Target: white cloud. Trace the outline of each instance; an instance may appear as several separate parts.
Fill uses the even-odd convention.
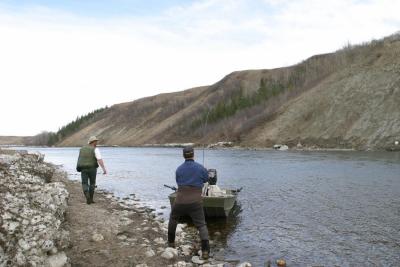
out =
[[[15,13],[0,8],[0,83],[1,97],[0,114],[1,120],[0,135],[32,135],[44,130],[55,130],[78,116],[106,105],[110,105],[164,92],[176,91],[200,85],[212,84],[230,72],[243,69],[270,68],[293,64],[314,54],[334,51],[348,42],[356,43],[382,37],[399,30],[400,22],[395,10],[400,10],[400,2],[388,0],[376,1],[346,1],[342,0],[331,2],[310,0],[296,1],[284,1],[208,0],[172,8],[152,17],[129,17],[104,19],[81,17],[63,12],[39,7]]]

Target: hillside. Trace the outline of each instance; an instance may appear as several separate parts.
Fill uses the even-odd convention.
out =
[[[314,56],[294,66],[268,70],[250,70],[234,72],[213,85],[189,89],[181,92],[162,94],[112,106],[100,112],[69,135],[61,140],[57,145],[64,146],[82,145],[90,135],[96,134],[101,137],[103,144],[110,145],[131,146],[149,144],[178,143],[190,142],[199,143],[214,143],[220,141],[232,141],[239,145],[249,147],[270,147],[275,144],[282,143],[294,146],[300,143],[305,146],[314,146],[326,148],[387,149],[392,147],[395,140],[400,140],[400,34],[396,34],[380,40],[354,46],[348,46],[334,53]],[[203,125],[207,118],[208,123],[206,129]]]
[[[29,137],[15,136],[0,136],[0,145],[18,145],[16,146],[24,145],[28,143]]]

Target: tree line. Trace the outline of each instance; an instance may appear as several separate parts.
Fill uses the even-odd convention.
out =
[[[33,137],[29,144],[30,145],[52,146],[63,140],[65,138],[71,135],[80,129],[84,125],[85,125],[90,121],[97,115],[102,112],[109,108],[107,107],[97,109],[87,114],[82,116],[78,116],[75,120],[62,127],[56,132],[51,132],[45,131]]]
[[[207,121],[209,123],[214,123],[234,115],[240,110],[246,109],[259,104],[266,101],[272,97],[274,97],[281,93],[285,90],[285,86],[282,82],[275,80],[267,78],[261,78],[258,90],[254,94],[250,95],[245,95],[243,88],[241,88],[236,92],[232,95],[229,101],[223,100],[219,101],[214,107],[209,110],[205,110],[202,114],[200,118],[194,121],[192,126],[196,128]]]

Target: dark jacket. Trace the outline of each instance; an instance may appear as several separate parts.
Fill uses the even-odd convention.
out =
[[[83,146],[80,150],[77,165],[77,171],[80,171],[84,169],[96,168],[99,166],[96,159],[94,149],[93,147],[86,145],[88,146]]]

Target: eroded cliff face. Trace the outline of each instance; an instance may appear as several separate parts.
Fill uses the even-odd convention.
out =
[[[64,214],[67,207],[68,192],[62,183],[53,181],[54,176],[66,175],[43,161],[43,156],[38,154],[19,153],[0,150],[0,250],[0,266],[65,266],[69,260],[63,251],[69,244],[69,233],[63,228]]]
[[[269,70],[253,70],[233,72],[215,84],[191,89],[181,92],[158,95],[112,106],[81,127],[78,131],[59,142],[59,146],[79,146],[85,143],[90,135],[99,135],[103,145],[131,146],[149,144],[180,143],[215,143],[219,141],[233,141],[235,145],[254,147],[269,147],[277,143],[283,143],[293,146],[299,144],[327,148],[384,149],[391,149],[400,135],[400,92],[400,33],[383,39],[356,46],[347,47],[334,53],[314,56],[294,66]],[[206,117],[208,122],[205,128]]]
[[[354,63],[334,73],[311,89],[284,105],[278,110],[275,119],[268,121],[253,129],[246,135],[244,143],[251,145],[259,145],[276,143],[287,143],[291,145],[301,144],[311,146],[339,148],[352,148],[364,150],[373,149],[392,149],[396,140],[400,140],[400,42],[387,42],[383,47],[364,56]]]

